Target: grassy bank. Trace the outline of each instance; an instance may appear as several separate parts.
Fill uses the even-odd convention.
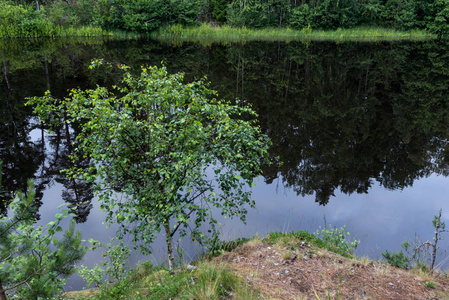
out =
[[[408,270],[400,269],[383,262],[353,256],[352,251],[356,244],[348,241],[343,243],[340,234],[340,240],[327,238],[323,230],[320,238],[305,231],[292,232],[287,234],[275,232],[262,239],[257,237],[232,243],[223,243],[221,249],[214,251],[217,255],[206,256],[192,264],[171,272],[161,267],[154,267],[146,263],[129,272],[127,278],[114,284],[102,286],[96,291],[71,292],[64,296],[69,299],[425,299],[436,297],[440,299],[449,299],[449,282],[446,275],[439,273],[430,274],[427,270],[421,268]],[[336,237],[340,232],[334,232]]]
[[[41,26],[36,26],[32,28],[23,28],[19,26],[0,26],[0,38],[26,38],[49,37],[85,37],[108,36],[112,36],[114,32],[110,31],[104,30],[99,27],[91,26],[84,26],[74,27],[72,26],[64,27],[48,23]]]
[[[305,28],[301,30],[295,30],[288,28],[267,28],[263,29],[235,28],[227,26],[213,26],[205,24],[198,27],[184,27],[178,24],[162,28],[150,36],[159,40],[177,42],[234,42],[257,41],[282,41],[286,42],[293,41],[384,41],[410,40],[415,41],[435,38],[436,36],[422,30],[402,31],[398,31],[391,29],[387,29],[371,27],[362,27],[350,29],[341,29],[329,31],[318,30],[314,30],[310,28]]]
[[[195,27],[185,27],[179,24],[169,26],[162,27],[156,31],[149,34],[150,37],[162,41],[168,41],[172,43],[193,42],[199,42],[205,44],[209,44],[214,42],[227,43],[254,41],[281,41],[285,42],[296,41],[364,41],[368,42],[381,41],[391,41],[406,40],[415,41],[432,39],[437,36],[423,30],[402,31],[373,27],[363,27],[348,29],[326,30],[316,30],[309,28],[304,28],[301,30],[295,30],[288,28],[275,28],[253,29],[244,27],[216,26],[205,24]],[[0,38],[25,38],[48,37],[83,37],[106,36],[133,37],[141,36],[141,34],[130,32],[105,30],[99,27],[93,26],[63,26],[55,25],[48,22],[31,27],[0,24]]]

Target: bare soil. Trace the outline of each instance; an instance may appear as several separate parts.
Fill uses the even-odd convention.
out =
[[[301,246],[290,250],[284,247],[264,243],[260,242],[250,242],[230,252],[225,253],[214,259],[215,264],[222,263],[241,276],[253,287],[260,292],[263,298],[270,299],[393,299],[449,299],[449,280],[446,275],[440,273],[431,275],[427,273],[410,270],[405,270],[393,267],[383,262],[374,261],[364,258],[346,258],[328,251],[311,247],[307,242],[303,242]]]

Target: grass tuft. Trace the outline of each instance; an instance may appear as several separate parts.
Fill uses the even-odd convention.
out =
[[[132,300],[137,299],[212,299],[257,299],[258,293],[245,283],[244,279],[240,276],[231,272],[223,265],[217,265],[207,260],[202,260],[197,262],[196,269],[191,271],[184,268],[179,269],[173,272],[161,267],[154,267],[149,263],[143,264],[130,273],[128,277],[116,283],[100,287],[98,291],[94,292],[90,291],[83,292],[69,293],[64,296],[68,299],[90,299],[95,300],[118,299],[128,299]]]

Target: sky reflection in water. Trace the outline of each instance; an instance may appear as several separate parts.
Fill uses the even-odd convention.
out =
[[[376,185],[366,194],[356,194],[348,195],[338,192],[326,206],[321,206],[314,201],[314,196],[298,196],[293,191],[276,186],[276,182],[268,185],[259,179],[254,189],[253,196],[256,201],[257,209],[248,211],[247,226],[238,220],[219,219],[222,224],[222,237],[229,240],[239,237],[250,237],[257,234],[262,237],[266,234],[273,231],[287,232],[293,230],[308,230],[315,233],[319,226],[324,227],[324,215],[328,225],[339,227],[345,225],[351,236],[361,240],[359,247],[356,252],[359,256],[368,256],[372,258],[381,258],[380,253],[385,250],[394,251],[400,250],[402,241],[413,241],[417,233],[423,240],[432,239],[433,235],[432,219],[439,209],[443,208],[443,220],[448,223],[449,204],[447,198],[449,191],[446,178],[433,175],[415,182],[413,188],[406,188],[402,191],[390,191]],[[76,228],[82,231],[85,239],[92,237],[105,244],[109,241],[109,237],[115,236],[116,225],[106,230],[106,225],[102,224],[104,217],[104,213],[98,209],[98,204],[95,200],[87,222],[81,224],[77,224]],[[42,222],[50,221],[54,215],[54,208],[61,203],[60,197],[62,189],[57,185],[46,191],[44,197],[44,203],[41,210]],[[155,252],[152,258],[157,264],[163,262],[165,255],[163,251],[164,241],[160,236],[154,245]],[[91,267],[103,259],[101,250],[87,253],[83,264]],[[194,258],[198,252],[198,246],[186,241],[182,244],[186,251],[185,259]],[[69,282],[69,286],[76,289],[83,286],[82,280],[76,274]],[[133,264],[148,258],[133,254]],[[447,237],[440,245],[443,251],[448,248]],[[445,258],[444,252],[439,258]]]

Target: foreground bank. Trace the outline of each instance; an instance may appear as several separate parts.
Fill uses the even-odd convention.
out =
[[[148,262],[129,272],[126,279],[93,290],[67,293],[63,296],[69,299],[449,299],[449,281],[446,274],[436,272],[432,274],[424,267],[406,270],[394,267],[384,262],[355,257],[349,253],[356,243],[332,244],[324,238],[319,239],[305,231],[287,233],[272,233],[262,239],[255,237],[251,239],[222,244],[221,248],[214,251],[218,256],[210,255],[173,272],[160,267],[153,267]]]

